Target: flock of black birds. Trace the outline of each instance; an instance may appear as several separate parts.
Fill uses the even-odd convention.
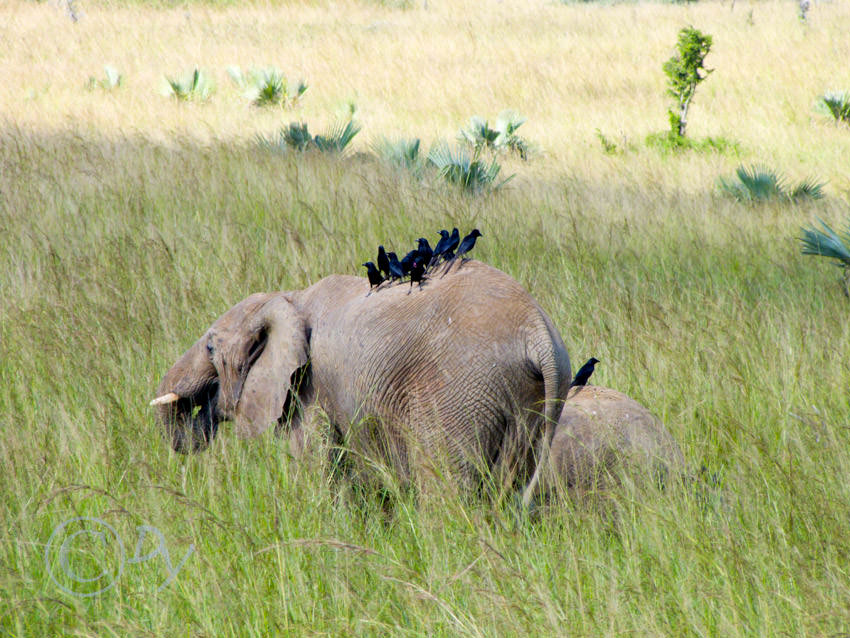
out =
[[[420,289],[427,274],[436,270],[441,264],[445,264],[443,275],[450,270],[456,259],[461,258],[459,269],[467,258],[466,254],[474,248],[477,238],[483,236],[478,229],[474,229],[461,240],[458,228],[453,228],[451,233],[444,229],[439,231],[441,237],[433,249],[425,237],[419,238],[417,248],[407,253],[400,261],[395,252],[387,252],[382,244],[378,247],[377,266],[372,260],[361,264],[366,267],[370,286],[370,293],[387,281],[393,283],[410,277],[410,290],[418,281]],[[578,371],[569,387],[578,387],[586,385],[593,372],[598,359],[591,357]]]
[[[458,229],[454,227],[451,233],[445,229],[438,231],[441,237],[432,250],[427,238],[419,237],[417,248],[408,252],[400,261],[395,252],[387,252],[382,244],[378,247],[377,266],[372,260],[362,264],[366,269],[371,288],[370,293],[389,280],[390,284],[409,276],[411,290],[414,283],[418,283],[420,288],[427,275],[435,272],[440,265],[444,264],[443,277],[457,259],[461,259],[458,270],[467,259],[466,255],[474,248],[477,238],[483,236],[478,229],[474,229],[461,240]]]

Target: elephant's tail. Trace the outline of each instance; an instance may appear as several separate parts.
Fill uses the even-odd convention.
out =
[[[536,350],[536,367],[543,378],[544,388],[544,401],[542,413],[544,421],[536,456],[535,471],[523,494],[523,505],[527,507],[538,492],[542,475],[549,461],[549,452],[556,428],[569,388],[572,377],[571,365],[566,348],[560,335],[548,316],[540,309],[541,318],[545,326],[543,334],[548,337],[538,342]]]

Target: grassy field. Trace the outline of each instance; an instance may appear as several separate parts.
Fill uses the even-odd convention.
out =
[[[0,5],[0,511],[0,636],[514,635],[835,636],[850,633],[850,307],[836,267],[800,254],[799,229],[819,218],[842,226],[850,216],[850,131],[814,111],[815,100],[828,89],[850,90],[850,3],[817,2],[802,23],[795,2],[568,4],[550,2],[434,1],[405,10],[364,2],[150,8],[142,4],[76,2],[83,15],[76,24],[55,4],[10,0]],[[226,425],[208,453],[179,457],[161,439],[148,404],[163,373],[217,316],[251,292],[300,288],[330,273],[358,273],[379,242],[405,250],[418,237],[454,225],[483,230],[475,255],[520,280],[553,317],[577,366],[592,354],[601,360],[593,381],[626,392],[658,413],[680,444],[695,479],[657,494],[624,489],[602,512],[587,502],[559,502],[532,519],[454,489],[417,497],[401,492],[389,513],[319,467],[295,463],[274,436],[239,442]],[[519,132],[540,149],[530,162],[501,157],[503,176],[517,175],[501,190],[467,196],[430,175],[419,181],[370,157],[370,144],[381,136],[452,140],[473,114],[492,118],[507,107],[529,118]],[[667,127],[663,62],[671,56],[679,29],[690,24],[715,37],[706,65],[715,70],[697,90],[687,135],[726,139],[727,151],[666,153],[646,145],[645,137]],[[826,183],[821,201],[746,206],[720,193],[716,181],[753,162],[765,164],[797,181],[810,177]],[[276,155],[258,148],[254,138],[301,119],[317,132],[351,111],[363,128],[346,157]],[[224,73],[230,64],[277,67],[311,85],[298,108],[286,111],[251,107]],[[209,71],[218,88],[208,103],[181,103],[160,94],[164,81],[197,65]],[[124,75],[122,86],[112,91],[85,87],[109,63]],[[59,545],[76,532],[86,555],[63,555]],[[139,532],[145,524],[161,531],[174,579],[153,531]],[[620,150],[603,153],[597,129]],[[74,583],[64,572],[68,566],[91,583]]]

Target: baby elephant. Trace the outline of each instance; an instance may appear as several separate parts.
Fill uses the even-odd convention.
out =
[[[633,399],[613,389],[589,385],[571,389],[561,414],[551,446],[551,461],[555,472],[554,484],[578,492],[594,489],[605,489],[621,483],[626,476],[636,483],[648,479],[662,482],[668,473],[683,470],[684,460],[680,448],[660,420]]]

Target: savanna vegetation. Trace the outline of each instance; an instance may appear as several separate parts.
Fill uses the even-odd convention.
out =
[[[84,1],[55,4],[13,0],[0,5],[0,588],[0,634],[12,636],[522,635],[833,636],[850,633],[850,306],[842,269],[817,256],[825,236],[839,266],[850,216],[850,134],[837,97],[850,89],[850,4],[815,2],[801,21],[796,1],[694,3],[420,2],[167,3]],[[148,404],[164,371],[225,310],[252,292],[300,288],[330,273],[359,273],[380,242],[404,252],[420,236],[451,226],[483,230],[474,255],[514,276],[537,298],[559,327],[576,367],[592,354],[601,360],[592,381],[627,393],[659,414],[683,449],[690,477],[657,490],[624,489],[601,500],[564,498],[530,512],[447,483],[415,495],[385,476],[385,502],[318,464],[298,464],[274,435],[240,442],[225,425],[208,453],[178,456],[163,442]],[[690,25],[713,38],[704,66],[712,71],[688,105],[686,146],[658,144],[671,127],[664,63],[674,55],[679,32]],[[511,129],[533,154],[463,140],[458,133],[508,110],[518,114]],[[321,131],[360,131],[333,153],[268,145],[294,123],[309,123],[310,146]],[[477,175],[494,179],[461,189],[426,161],[434,148],[478,162]],[[730,179],[741,166],[787,178],[783,197],[746,197]],[[818,196],[791,196],[796,184],[817,186]],[[831,116],[822,97],[839,103]]]

